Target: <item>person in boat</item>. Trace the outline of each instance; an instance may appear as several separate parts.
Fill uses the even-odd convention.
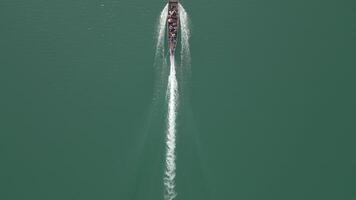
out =
[[[170,10],[169,12],[169,16],[176,16],[176,10],[172,9],[174,10]]]

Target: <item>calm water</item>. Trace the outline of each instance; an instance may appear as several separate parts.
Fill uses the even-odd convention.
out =
[[[356,199],[355,170],[355,83],[355,3],[351,1],[294,1],[230,0],[224,1],[182,1],[192,21],[191,53],[192,57],[191,77],[184,87],[184,100],[180,106],[177,124],[177,200],[243,200],[277,200]],[[83,1],[46,1],[42,0],[22,1],[2,0],[0,7],[0,200],[151,200],[163,199],[163,177],[165,149],[165,109],[164,94],[155,95],[157,75],[154,64],[156,22],[166,1]]]

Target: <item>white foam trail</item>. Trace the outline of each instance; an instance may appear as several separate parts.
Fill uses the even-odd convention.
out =
[[[181,64],[184,69],[184,70],[186,73],[190,73],[190,64],[191,60],[190,53],[189,41],[190,35],[189,20],[188,15],[184,8],[180,3],[179,6],[179,10],[181,33]]]
[[[168,86],[167,90],[168,102],[167,130],[166,147],[167,147],[166,154],[166,167],[164,180],[165,190],[165,200],[173,200],[177,194],[175,190],[175,184],[176,166],[175,159],[176,159],[175,155],[176,141],[175,143],[176,137],[176,118],[178,102],[178,86],[176,74],[174,55],[170,55],[170,60],[171,64],[170,68],[170,72],[168,80]]]
[[[165,57],[165,42],[166,28],[166,24],[168,12],[168,4],[166,4],[166,5],[161,12],[160,16],[159,17],[156,30],[156,50],[155,54],[154,65],[156,73],[155,88],[154,92],[155,91],[153,99],[154,103],[156,104],[161,95],[163,95],[164,89],[162,88],[166,87],[166,79],[168,72],[167,68],[167,63]]]
[[[165,188],[164,197],[165,200],[172,200],[178,195],[175,189],[176,163],[176,157],[175,153],[176,145],[176,121],[178,102],[178,84],[176,72],[175,59],[174,55],[170,55],[170,67],[168,81],[167,91],[166,91],[168,103],[167,123],[166,138],[166,154],[165,163],[164,184]],[[190,58],[189,39],[190,35],[189,24],[188,16],[185,10],[181,4],[179,4],[179,8],[181,28],[181,63],[183,71],[190,72]],[[165,46],[166,22],[168,10],[168,3],[161,12],[159,24],[157,30],[157,34],[156,57],[155,62],[158,62],[161,58],[163,61],[162,65],[162,74],[164,70],[165,54]]]
[[[157,34],[156,32],[157,37],[156,52],[155,56],[164,56],[164,47],[166,24],[168,12],[168,4],[166,4],[166,5],[163,10],[162,10],[159,18],[159,22],[157,28]]]

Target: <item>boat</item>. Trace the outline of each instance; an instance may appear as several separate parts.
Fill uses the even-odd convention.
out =
[[[179,9],[178,11],[179,5],[177,4],[179,4],[178,0],[168,0],[168,6],[167,25],[168,41],[168,45],[170,52],[171,55],[174,55],[177,44],[178,37],[179,23]]]

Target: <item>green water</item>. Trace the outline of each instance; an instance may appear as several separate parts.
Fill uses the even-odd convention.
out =
[[[355,83],[356,49],[355,2],[346,0],[336,1],[229,0],[225,1],[198,0],[192,1],[182,1],[192,21],[191,55],[192,59],[191,77],[184,91],[185,100],[180,104],[177,125],[177,200],[317,200],[356,200],[355,117]],[[154,66],[155,24],[165,1],[125,1],[117,0],[87,1],[1,0],[0,8],[0,200],[151,200],[163,199],[164,141],[165,137],[164,98],[154,100],[156,73]]]

